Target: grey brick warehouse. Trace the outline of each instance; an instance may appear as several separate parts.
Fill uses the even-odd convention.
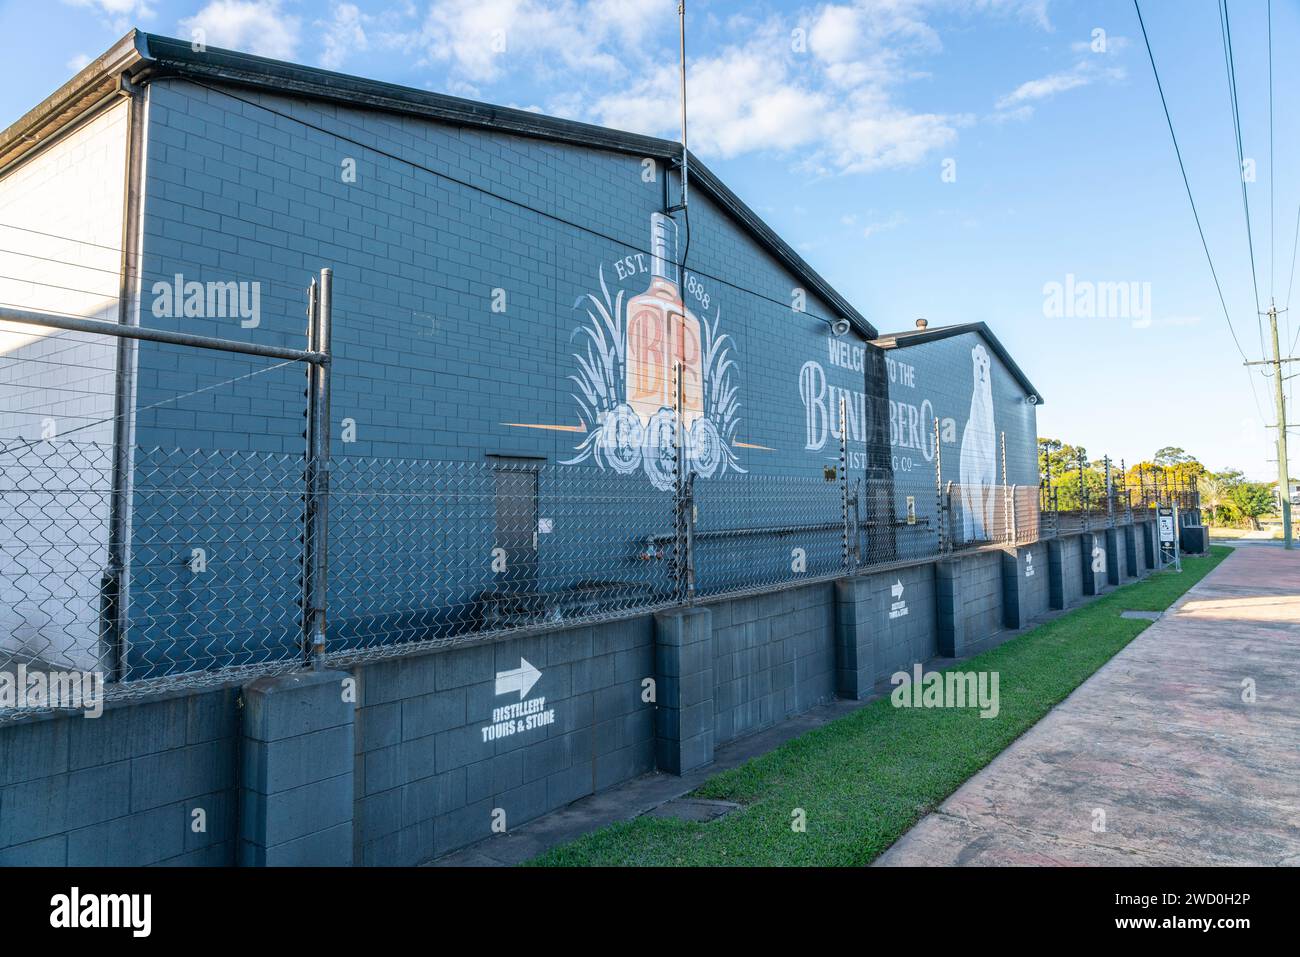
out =
[[[936,574],[939,537],[974,548],[1005,540],[1020,511],[1017,487],[1037,506],[1036,389],[982,322],[883,335],[693,156],[688,210],[679,209],[681,146],[665,141],[132,32],[0,137],[0,232],[7,250],[0,299],[27,309],[282,348],[304,348],[305,286],[324,267],[333,271],[328,647],[356,712],[312,706],[329,776],[298,780],[275,761],[304,747],[295,733],[238,732],[258,756],[249,779],[173,771],[177,819],[195,787],[247,810],[239,830],[202,849],[204,861],[410,863],[489,834],[495,809],[514,823],[657,766],[677,771],[710,761],[714,744],[759,729],[839,693],[857,696],[879,676],[1003,625],[1008,606],[996,560],[964,559]],[[6,478],[27,476],[36,453],[52,482],[74,472],[85,490],[76,541],[43,541],[68,567],[14,570],[0,650],[77,668],[108,662],[122,681],[293,660],[301,643],[303,368],[248,356],[26,327],[0,375]],[[677,488],[692,475],[695,585],[702,608],[678,621]],[[274,825],[300,788],[332,802],[330,829],[316,836]],[[79,402],[67,402],[68,382],[30,371],[55,350],[77,357]],[[39,575],[61,575],[68,591],[54,615],[31,606]],[[837,589],[849,553],[857,563],[900,567]],[[321,689],[249,689],[267,707]],[[54,840],[11,856],[55,860],[71,846]],[[30,780],[59,780],[70,768],[33,767]],[[149,752],[163,766],[182,750],[180,740]],[[12,839],[44,842],[63,832],[55,825]],[[21,528],[0,527],[24,549]]]
[[[736,543],[718,530],[780,524],[787,510],[779,494],[735,510],[735,487],[748,476],[815,477],[839,460],[841,402],[845,421],[845,465],[874,488],[866,518],[891,526],[866,546],[880,553],[922,551],[935,530],[934,443],[939,442],[945,478],[965,485],[1037,484],[1033,388],[987,329],[977,325],[884,337],[700,163],[690,213],[666,213],[680,191],[673,143],[380,84],[133,32],[51,99],[58,103],[5,132],[0,162],[25,199],[26,222],[8,222],[38,264],[52,265],[88,236],[125,235],[120,302],[49,300],[45,291],[86,286],[85,274],[25,289],[24,305],[242,341],[302,346],[302,287],[322,265],[335,270],[331,433],[337,461],[331,614],[337,642],[359,646],[451,634],[488,612],[503,580],[477,560],[489,538],[505,550],[508,591],[546,596],[584,584],[659,593],[665,563],[637,561],[641,542],[672,529],[663,491],[672,478],[673,366],[680,359],[686,465],[699,476],[701,586],[724,587],[742,570],[779,570],[789,549],[751,547],[741,570],[728,562]],[[280,653],[295,621],[247,609],[293,604],[293,581],[264,568],[293,565],[298,508],[285,492],[302,449],[303,400],[296,369],[265,372],[243,358],[145,342],[96,356],[106,383],[125,363],[134,376],[100,403],[127,423],[136,449],[130,493],[101,489],[132,527],[128,591],[110,637],[125,674],[147,678],[187,667],[254,663]],[[130,188],[97,224],[66,223],[66,244],[39,235],[42,190],[54,205],[57,181],[28,175],[90,126]],[[266,530],[255,544],[222,519],[224,506],[177,508],[175,487],[200,480],[217,494],[257,482],[264,500],[247,516]],[[454,484],[479,486],[422,531],[437,547],[413,547],[408,530],[433,515],[380,498],[400,472],[431,499]],[[167,450],[222,450],[261,457],[221,470],[177,469]],[[592,534],[623,531],[617,554],[580,568],[567,556]],[[839,561],[840,533],[826,528],[796,544],[816,568]],[[581,491],[599,482],[641,514],[593,513]],[[10,437],[33,435],[45,407],[37,395],[12,417]],[[202,587],[178,570],[197,546],[207,565]],[[459,571],[431,587],[425,568],[451,560]],[[963,509],[963,534],[972,541],[990,537]],[[94,101],[127,76],[131,95]],[[19,355],[49,347],[38,338]]]

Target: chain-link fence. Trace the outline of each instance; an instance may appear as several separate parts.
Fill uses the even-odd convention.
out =
[[[309,557],[317,557],[314,503],[328,500],[310,433],[322,418],[313,389],[327,353],[313,345],[320,318],[313,280],[307,349],[286,347],[267,335],[258,343],[123,324],[81,313],[34,311],[0,304],[0,720],[65,704],[55,690],[99,685],[112,697],[299,665],[310,650],[304,639],[315,593],[304,576]],[[267,287],[268,298],[301,294]],[[140,433],[168,445],[142,445]],[[248,449],[225,450],[241,441]]]
[[[1182,474],[1178,470],[1144,464],[1127,470],[1122,461],[1116,466],[1108,457],[1090,465],[1081,459],[1064,472],[1044,474],[1038,489],[1039,534],[1043,537],[1153,520],[1158,506],[1175,506],[1182,512],[1196,512],[1201,506],[1196,474]]]
[[[683,483],[680,492],[657,490],[639,475],[623,476],[597,469],[505,460],[473,463],[344,456],[335,460],[329,493],[326,652],[334,660],[408,653],[413,647],[455,644],[533,627],[598,620],[700,600],[823,580],[982,546],[1023,545],[1057,533],[1064,516],[1042,510],[1038,487],[896,485],[886,508],[861,477],[843,481],[836,469],[815,477],[743,474]],[[308,658],[313,627],[304,617],[303,580],[311,550],[304,532],[305,481],[302,455],[135,449],[130,574],[115,584],[103,545],[110,516],[113,451],[97,443],[53,442],[0,444],[3,611],[0,668],[75,668],[102,671],[123,695],[165,682],[194,682],[227,676],[231,669],[262,670],[298,666]]]
[[[332,481],[329,538],[329,648],[332,655],[369,656],[408,651],[411,645],[445,645],[527,626],[601,618],[673,604],[678,601],[673,496],[653,489],[641,476],[623,476],[596,469],[504,460],[479,463],[346,457],[336,460]]]

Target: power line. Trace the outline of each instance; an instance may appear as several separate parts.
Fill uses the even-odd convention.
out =
[[[1270,221],[1270,299],[1275,299],[1275,196],[1274,101],[1273,58],[1272,20],[1272,0],[1268,0],[1267,7],[1268,67],[1269,101],[1269,125]]]
[[[1245,160],[1241,128],[1239,102],[1235,72],[1235,61],[1232,49],[1230,23],[1226,0],[1220,0],[1220,20],[1221,40],[1223,44],[1234,128],[1238,164],[1237,169],[1246,226],[1252,285],[1255,304],[1257,328],[1259,333],[1261,353],[1265,353],[1262,325],[1260,320],[1261,308],[1257,279],[1257,270],[1253,242],[1253,236],[1245,174]]]
[[[295,296],[300,294],[303,287],[298,283],[284,279],[268,279],[260,275],[204,265],[201,269],[214,271],[224,279],[257,282],[274,295],[278,287],[284,287],[286,293],[290,292]],[[121,269],[91,266],[49,256],[0,247],[0,254],[10,255],[75,269],[100,273],[117,278],[121,276]],[[155,270],[135,270],[132,274],[143,282],[153,279],[172,283],[177,275],[176,270],[166,273]],[[3,279],[40,285],[51,285],[37,280],[8,276],[0,276]],[[91,291],[64,286],[72,291],[90,292]],[[0,223],[0,228],[22,228]],[[111,295],[115,298],[119,295],[115,290]]]
[[[178,395],[166,397],[156,402],[115,415],[92,421],[84,425],[59,432],[59,439],[80,431],[113,422],[128,414],[137,414],[158,408],[164,405],[191,397],[267,373],[283,367],[296,364],[299,360],[290,359],[237,376],[232,377]],[[30,441],[16,448],[0,445],[0,454],[13,454],[33,447],[43,441],[38,439]]]
[[[1270,310],[1276,310],[1275,286],[1275,251],[1276,234],[1275,225],[1276,203],[1275,176],[1275,87],[1273,69],[1273,35],[1272,0],[1267,0],[1267,42],[1269,125],[1269,183],[1270,269],[1269,291],[1270,295]],[[1283,341],[1290,340],[1290,316],[1289,311],[1284,312],[1286,325]],[[1287,402],[1290,403],[1293,390],[1291,384],[1287,382]]]
[[[1249,361],[1241,345],[1232,323],[1226,302],[1195,202],[1159,74],[1141,11],[1139,0],[1134,0],[1134,4],[1165,117],[1186,192],[1201,242],[1212,276],[1231,337],[1244,361]],[[1261,420],[1264,418],[1255,387],[1254,376],[1247,371],[1252,396]]]
[[[43,236],[117,252],[121,252],[121,247],[107,245],[90,241],[20,226],[9,224],[0,224],[0,228],[8,228]]]

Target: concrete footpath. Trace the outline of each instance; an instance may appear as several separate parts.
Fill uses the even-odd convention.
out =
[[[1055,709],[904,836],[876,862],[883,865],[1300,865],[1300,553],[1252,547],[1239,549]],[[1252,682],[1254,702],[1243,700]]]

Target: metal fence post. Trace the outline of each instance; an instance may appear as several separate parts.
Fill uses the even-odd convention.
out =
[[[676,415],[673,432],[674,549],[673,571],[677,602],[688,603],[694,599],[694,542],[693,527],[694,523],[693,478],[686,475],[686,461],[684,415],[684,370],[681,362],[675,362],[673,395]]]
[[[1006,459],[1006,440],[1005,431],[1000,431],[999,436],[1001,467],[1001,485],[1000,492],[1003,499],[1003,532],[1002,539],[1005,544],[1011,532],[1012,521],[1011,516],[1012,503],[1008,499],[1008,479]]]
[[[862,479],[858,477],[855,481],[852,499],[853,513],[853,537],[852,554],[854,571],[862,566],[862,550],[861,535],[862,531],[861,504],[864,484]]]
[[[942,507],[946,517],[943,526],[941,546],[941,551],[946,554],[954,552],[955,523],[952,504],[954,483],[949,479],[943,489],[942,496],[943,502]],[[963,545],[966,540],[963,536]]]
[[[849,534],[849,511],[847,471],[846,399],[842,394],[839,403],[839,474],[841,497],[842,522],[841,565],[846,572],[850,567]]]
[[[1057,488],[1053,487],[1050,460],[1047,464],[1046,478],[1047,488],[1047,504],[1051,517],[1051,526],[1054,534],[1059,533],[1059,505]]]
[[[696,584],[694,538],[695,526],[695,511],[694,488],[696,473],[692,470],[686,477],[684,497],[685,525],[685,560],[684,565],[686,604],[693,604],[695,598]]]
[[[938,539],[937,544],[939,553],[945,552],[945,506],[942,473],[940,433],[940,419],[935,416],[934,421],[933,441],[935,468],[936,494],[936,528]]]
[[[321,271],[319,283],[313,282],[309,296],[309,351],[322,353],[322,359],[309,365],[308,410],[303,582],[304,634],[307,662],[315,669],[323,669],[327,628],[328,520],[330,465],[330,379],[329,360],[331,336],[332,294],[332,269],[326,268]]]
[[[1107,527],[1113,527],[1115,523],[1114,514],[1114,489],[1113,485],[1110,460],[1108,456],[1104,456],[1103,459],[1105,476],[1104,483],[1104,489],[1106,497],[1107,509]]]
[[[1078,464],[1079,486],[1078,490],[1079,506],[1082,522],[1082,527],[1085,531],[1091,527],[1090,504],[1090,497],[1087,492],[1085,477],[1085,461],[1084,454],[1081,449],[1078,455]]]
[[[1130,525],[1133,521],[1133,511],[1130,491],[1127,485],[1127,473],[1125,460],[1122,457],[1120,468],[1120,486],[1123,495],[1124,509],[1128,516],[1128,521]]]

